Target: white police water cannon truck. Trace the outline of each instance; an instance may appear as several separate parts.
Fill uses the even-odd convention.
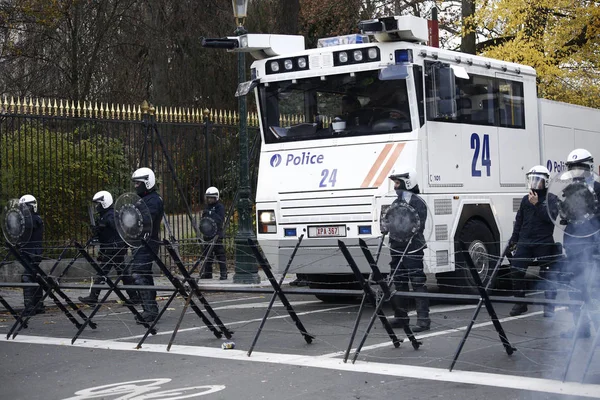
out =
[[[425,258],[426,271],[465,291],[473,291],[475,283],[465,268],[457,243],[464,240],[484,282],[488,280],[496,260],[511,235],[515,214],[526,191],[525,174],[534,164],[546,164],[553,175],[561,171],[568,151],[581,146],[600,157],[600,110],[540,99],[536,96],[536,72],[532,67],[427,46],[427,21],[413,16],[397,16],[360,22],[361,33],[321,39],[316,49],[305,49],[302,36],[251,34],[223,39],[205,45],[250,53],[257,59],[251,66],[251,80],[238,86],[237,96],[254,91],[258,107],[262,141],[256,198],[257,238],[272,267],[281,272],[301,234],[305,236],[290,272],[305,274],[313,287],[346,287],[354,280],[346,261],[338,249],[337,241],[343,239],[365,274],[370,271],[357,244],[362,237],[374,250],[380,239],[380,217],[393,200],[393,184],[387,177],[400,169],[414,168],[418,175],[421,195],[428,205],[431,221]],[[389,251],[385,245],[379,265],[388,268]]]

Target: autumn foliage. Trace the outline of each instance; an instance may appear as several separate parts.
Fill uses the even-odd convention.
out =
[[[539,97],[593,107],[600,108],[600,53],[598,49],[600,42],[600,6],[598,2],[583,0],[497,0],[484,2],[474,16],[475,25],[485,38],[479,44],[480,53],[486,56],[531,65],[538,71]]]

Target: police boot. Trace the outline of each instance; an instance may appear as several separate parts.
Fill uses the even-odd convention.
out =
[[[158,306],[156,300],[156,291],[152,290],[143,290],[139,291],[142,304],[143,311],[141,314],[141,318],[136,315],[136,322],[139,324],[148,323],[152,323],[157,318],[158,314]]]
[[[228,272],[226,266],[221,266],[220,269],[220,280],[227,280],[228,276]]]
[[[406,300],[398,296],[392,296],[391,301],[392,306],[394,310],[394,318],[390,320],[390,323],[393,328],[402,328],[409,324],[409,319],[408,314],[406,310]]]
[[[526,304],[524,303],[516,303],[513,307],[509,313],[510,316],[517,316],[523,314],[528,311],[528,308]]]
[[[543,315],[545,318],[549,318],[554,317],[555,313],[555,306],[552,304],[544,304],[543,309]],[[556,292],[549,290],[545,292],[545,298],[550,300],[554,300],[556,297]]]
[[[206,264],[205,268],[200,275],[199,279],[212,279],[212,266],[209,268],[208,264],[207,266]]]
[[[528,311],[528,306],[524,303],[516,303],[513,307],[509,313],[510,316],[517,316],[522,314]],[[519,291],[515,293],[515,297],[524,297],[524,293],[523,291]]]
[[[591,336],[590,327],[590,322],[587,316],[582,316],[583,320],[578,330],[577,326],[579,319],[580,312],[573,312],[572,314],[574,322],[574,327],[566,331],[560,333],[561,338],[569,339],[573,338],[576,331],[576,338],[588,338]]]
[[[89,305],[96,305],[98,302],[98,298],[100,294],[100,290],[98,289],[91,289],[89,295],[85,297],[78,297],[78,300],[83,303]],[[94,284],[98,284],[102,282],[102,280],[97,278],[95,279],[94,280]]]
[[[412,331],[416,333],[430,330],[430,326],[431,322],[429,316],[429,299],[415,299],[415,302],[417,314],[417,324],[413,327],[411,327]]]

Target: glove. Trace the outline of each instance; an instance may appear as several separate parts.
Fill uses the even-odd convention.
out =
[[[507,247],[507,254],[510,255],[514,255],[515,251],[516,253],[517,243],[511,240],[510,240]]]

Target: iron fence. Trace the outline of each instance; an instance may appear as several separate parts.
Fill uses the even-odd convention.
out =
[[[109,190],[115,199],[123,193],[134,191],[130,178],[133,171],[140,167],[150,167],[156,174],[159,191],[164,200],[166,216],[175,237],[183,243],[188,240],[196,244],[192,219],[198,218],[204,206],[204,192],[210,186],[218,186],[231,222],[227,231],[227,247],[232,248],[236,225],[233,205],[238,184],[239,138],[235,114],[223,112],[183,113],[145,107],[139,108],[128,114],[123,105],[123,114],[111,112],[108,106],[99,113],[84,105],[82,109],[59,108],[11,107],[6,100],[0,118],[0,199],[2,203],[27,193],[34,195],[38,199],[39,211],[45,221],[45,240],[50,248],[73,239],[85,241],[90,234],[87,208],[94,193],[100,190]],[[251,153],[250,162],[252,189],[256,188],[256,182],[260,141],[254,116],[248,129]]]

